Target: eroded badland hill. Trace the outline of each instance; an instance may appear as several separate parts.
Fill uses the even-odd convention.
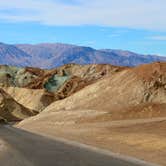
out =
[[[157,62],[151,64],[141,65],[137,67],[128,68],[109,65],[85,65],[85,66],[73,64],[66,65],[55,69],[45,70],[34,68],[20,68],[5,66],[0,66],[0,81],[2,90],[2,98],[7,98],[10,94],[10,100],[15,107],[17,112],[21,111],[26,117],[19,114],[21,116],[20,120],[30,116],[33,116],[26,119],[17,124],[17,127],[41,134],[53,136],[63,137],[111,150],[117,152],[137,157],[149,161],[161,164],[166,165],[165,159],[166,151],[166,137],[165,133],[166,125],[166,62]],[[3,108],[0,112],[0,116],[11,122],[11,120],[8,116],[4,116],[4,111],[9,110],[5,104],[5,99],[2,101]],[[12,116],[15,116],[15,112],[10,111]]]

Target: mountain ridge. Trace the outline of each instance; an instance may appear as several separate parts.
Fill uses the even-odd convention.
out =
[[[57,43],[51,43],[29,44],[15,44],[15,45],[0,43],[0,64],[4,64],[8,65],[25,67],[27,66],[32,67],[36,67],[45,69],[49,69],[61,66],[66,64],[73,63],[82,65],[89,64],[110,64],[118,66],[137,66],[141,64],[145,64],[160,61],[166,61],[166,57],[162,56],[152,55],[145,55],[136,53],[129,51],[114,49],[102,49],[98,50],[90,47],[79,46],[67,44]]]

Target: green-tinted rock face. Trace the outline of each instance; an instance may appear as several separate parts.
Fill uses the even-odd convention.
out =
[[[32,80],[36,78],[36,76],[30,73],[25,71],[25,69],[20,69],[17,73],[17,75],[15,77],[15,82],[16,86],[23,87],[29,84]]]
[[[44,87],[47,91],[52,92],[54,92],[58,90],[65,82],[66,81],[71,77],[69,76],[65,75],[67,76],[61,76],[55,75],[50,78],[49,79],[44,85]]]
[[[27,72],[24,68],[13,67],[9,66],[1,66],[0,69],[0,85],[5,86],[10,86],[23,87],[27,85],[29,83],[35,78],[37,77],[31,73]]]
[[[0,86],[6,86],[21,87],[25,87],[29,85],[29,83],[33,82],[36,78],[40,78],[41,77],[39,73],[39,76],[32,72],[36,69],[31,70],[31,71],[26,68],[21,68],[17,67],[7,66],[3,65],[5,66],[0,66]],[[49,79],[48,77],[48,81],[47,81],[43,84],[44,86],[40,88],[45,88],[46,90],[50,92],[54,92],[60,88],[65,82],[67,80],[71,77],[67,75],[69,74],[62,72],[64,73],[58,74],[53,74],[51,77],[51,74]]]
[[[73,89],[72,86],[77,89],[83,88],[86,85],[92,82],[101,78],[107,74],[110,73],[115,73],[115,72],[120,70],[120,68],[109,65],[87,65],[83,66],[74,64],[70,64],[55,69],[49,70],[44,70],[36,68],[27,67],[25,68],[15,67],[4,65],[0,66],[0,87],[17,87],[33,89],[43,89],[49,92],[51,92],[55,93],[61,89],[62,94],[67,89]],[[73,79],[76,75],[77,79]],[[62,90],[64,87],[66,89]]]

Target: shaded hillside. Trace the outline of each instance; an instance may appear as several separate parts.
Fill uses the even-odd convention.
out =
[[[3,87],[4,91],[11,95],[17,102],[29,109],[38,111],[39,112],[43,110],[43,109],[54,101],[54,95],[46,92],[45,90],[41,89],[34,89],[25,88],[13,87]]]
[[[36,115],[36,112],[26,108],[24,106],[20,104],[16,101],[8,94],[4,91],[5,90],[0,89],[0,115],[1,119],[5,119],[7,121],[19,121],[29,117],[32,116]]]

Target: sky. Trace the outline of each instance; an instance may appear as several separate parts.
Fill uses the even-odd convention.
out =
[[[145,54],[157,54],[166,56],[166,0],[91,0],[4,0],[0,0],[0,42],[12,44],[19,43],[30,43],[34,44],[39,43],[66,43],[92,47],[98,49],[107,48],[128,50]]]

